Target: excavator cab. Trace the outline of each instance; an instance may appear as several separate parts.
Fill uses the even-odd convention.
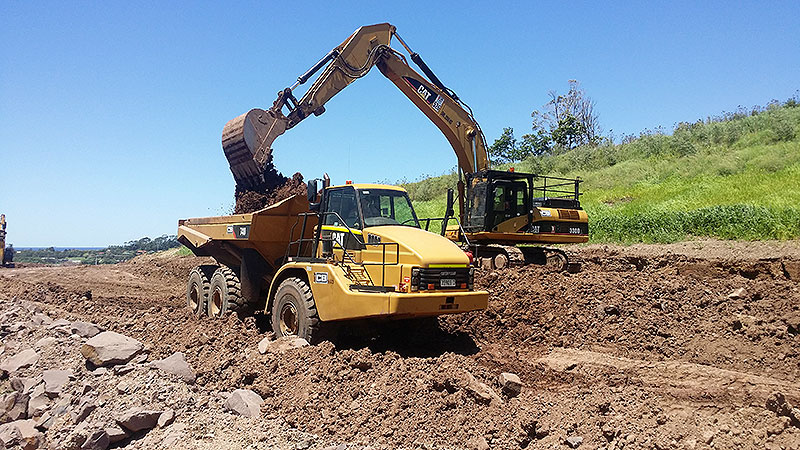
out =
[[[580,179],[571,179],[543,176],[535,174],[510,171],[484,170],[467,175],[467,196],[465,230],[469,233],[517,233],[578,235],[584,240],[588,235],[588,229],[579,200],[579,187]]]

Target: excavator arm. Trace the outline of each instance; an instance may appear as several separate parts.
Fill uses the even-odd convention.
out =
[[[460,170],[465,174],[489,168],[489,162],[484,135],[469,109],[454,92],[446,88],[420,57],[409,48],[396,32],[396,28],[386,22],[360,28],[297,79],[294,85],[279,92],[278,97],[269,110],[254,109],[228,122],[223,131],[223,148],[237,184],[247,188],[253,188],[264,182],[264,171],[271,160],[272,144],[276,138],[312,114],[319,115],[325,111],[325,104],[335,95],[357,79],[365,76],[374,65],[390,80],[441,130],[456,153]],[[411,68],[403,55],[390,47],[391,38],[395,36],[410,54],[412,59],[429,78],[424,77]],[[324,70],[299,101],[293,94],[294,89],[308,81],[320,69]],[[463,186],[459,195],[463,202]]]

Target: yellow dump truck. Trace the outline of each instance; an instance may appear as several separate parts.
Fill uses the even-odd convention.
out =
[[[297,335],[311,342],[318,340],[329,323],[357,319],[394,319],[427,317],[485,309],[488,301],[488,292],[473,290],[474,270],[467,255],[454,243],[443,236],[422,230],[406,191],[396,186],[372,184],[349,184],[331,187],[327,175],[318,194],[317,180],[308,181],[308,196],[296,195],[259,211],[248,214],[179,220],[178,240],[199,256],[211,256],[219,264],[195,267],[190,273],[187,289],[187,304],[196,314],[220,317],[228,313],[263,310],[271,318],[272,328],[278,336]]]

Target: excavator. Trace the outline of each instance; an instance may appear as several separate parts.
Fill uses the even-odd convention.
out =
[[[412,51],[392,24],[383,23],[361,27],[299,77],[293,85],[280,91],[271,108],[252,110],[228,122],[223,130],[222,145],[238,187],[255,188],[263,183],[272,159],[272,144],[276,138],[311,115],[319,116],[325,112],[325,105],[332,97],[376,66],[445,136],[457,155],[459,216],[455,218],[453,190],[449,190],[445,217],[422,219],[426,229],[441,220],[441,234],[460,243],[476,265],[493,268],[524,264],[545,264],[560,270],[578,271],[581,264],[570,259],[565,251],[545,245],[588,242],[588,218],[580,203],[580,178],[571,179],[505,170],[491,170],[485,137],[469,106],[452,90],[446,87],[416,52]],[[404,48],[425,77],[410,67],[404,54],[390,46],[393,37]],[[305,94],[298,99],[293,92],[321,71]]]

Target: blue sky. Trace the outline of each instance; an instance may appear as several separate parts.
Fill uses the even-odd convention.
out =
[[[603,129],[617,136],[704,117],[792,96],[800,87],[800,3],[794,2],[252,2],[0,2],[0,211],[8,215],[8,241],[17,246],[100,246],[176,232],[176,219],[230,213],[234,184],[220,145],[221,129],[228,120],[255,107],[268,108],[278,92],[361,25],[387,21],[396,25],[401,36],[421,55],[443,81],[471,106],[490,143],[509,125],[520,135],[529,130],[531,111],[545,104],[548,90],[566,91],[568,79],[577,79],[595,102]],[[327,171],[335,182],[399,180],[444,173],[455,167],[455,156],[441,133],[376,69],[329,101],[325,115],[309,118],[274,142],[277,167],[288,175],[296,171],[313,178]]]

